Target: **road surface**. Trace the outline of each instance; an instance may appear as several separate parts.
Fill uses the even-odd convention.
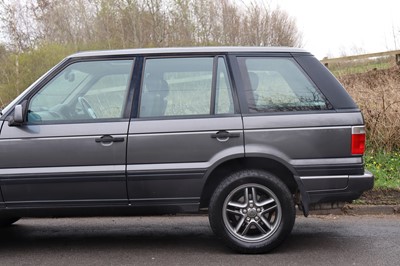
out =
[[[269,254],[257,255],[243,255],[233,253],[214,236],[209,226],[207,216],[178,216],[118,218],[22,219],[12,227],[0,229],[0,265],[50,265],[54,266],[67,265],[209,265],[368,265],[400,265],[400,215],[370,216],[327,216],[314,216],[307,218],[298,216],[291,236],[278,248]]]

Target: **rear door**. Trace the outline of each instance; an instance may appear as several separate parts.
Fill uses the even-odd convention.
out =
[[[115,204],[127,204],[126,181],[125,170],[129,106],[128,102],[129,88],[134,59],[117,59],[77,61],[70,62],[63,66],[44,84],[26,98],[28,110],[27,123],[19,126],[11,126],[5,121],[1,133],[0,148],[0,177],[3,196],[7,206],[51,206],[56,205],[71,206]]]
[[[139,107],[132,120],[129,131],[127,157],[128,189],[129,197],[134,205],[163,204],[198,204],[205,178],[205,174],[212,167],[226,160],[244,156],[242,120],[237,108],[236,98],[232,92],[232,86],[226,61],[223,56],[188,56],[184,57],[151,57],[145,58],[144,63],[140,94]]]

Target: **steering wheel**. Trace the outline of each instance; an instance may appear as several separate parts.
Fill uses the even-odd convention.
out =
[[[94,119],[98,118],[97,117],[93,109],[88,101],[83,97],[78,97],[78,101],[79,103],[82,107],[84,112],[90,117]]]

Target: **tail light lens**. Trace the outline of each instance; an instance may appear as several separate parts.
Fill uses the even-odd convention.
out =
[[[365,151],[366,135],[365,130],[365,126],[356,126],[352,127],[352,136],[351,151],[352,155],[363,155]]]

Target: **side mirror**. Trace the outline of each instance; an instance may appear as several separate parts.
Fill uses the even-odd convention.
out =
[[[19,104],[14,107],[14,111],[12,116],[10,120],[9,121],[9,126],[21,126],[26,120],[26,101],[25,101],[20,104]]]

